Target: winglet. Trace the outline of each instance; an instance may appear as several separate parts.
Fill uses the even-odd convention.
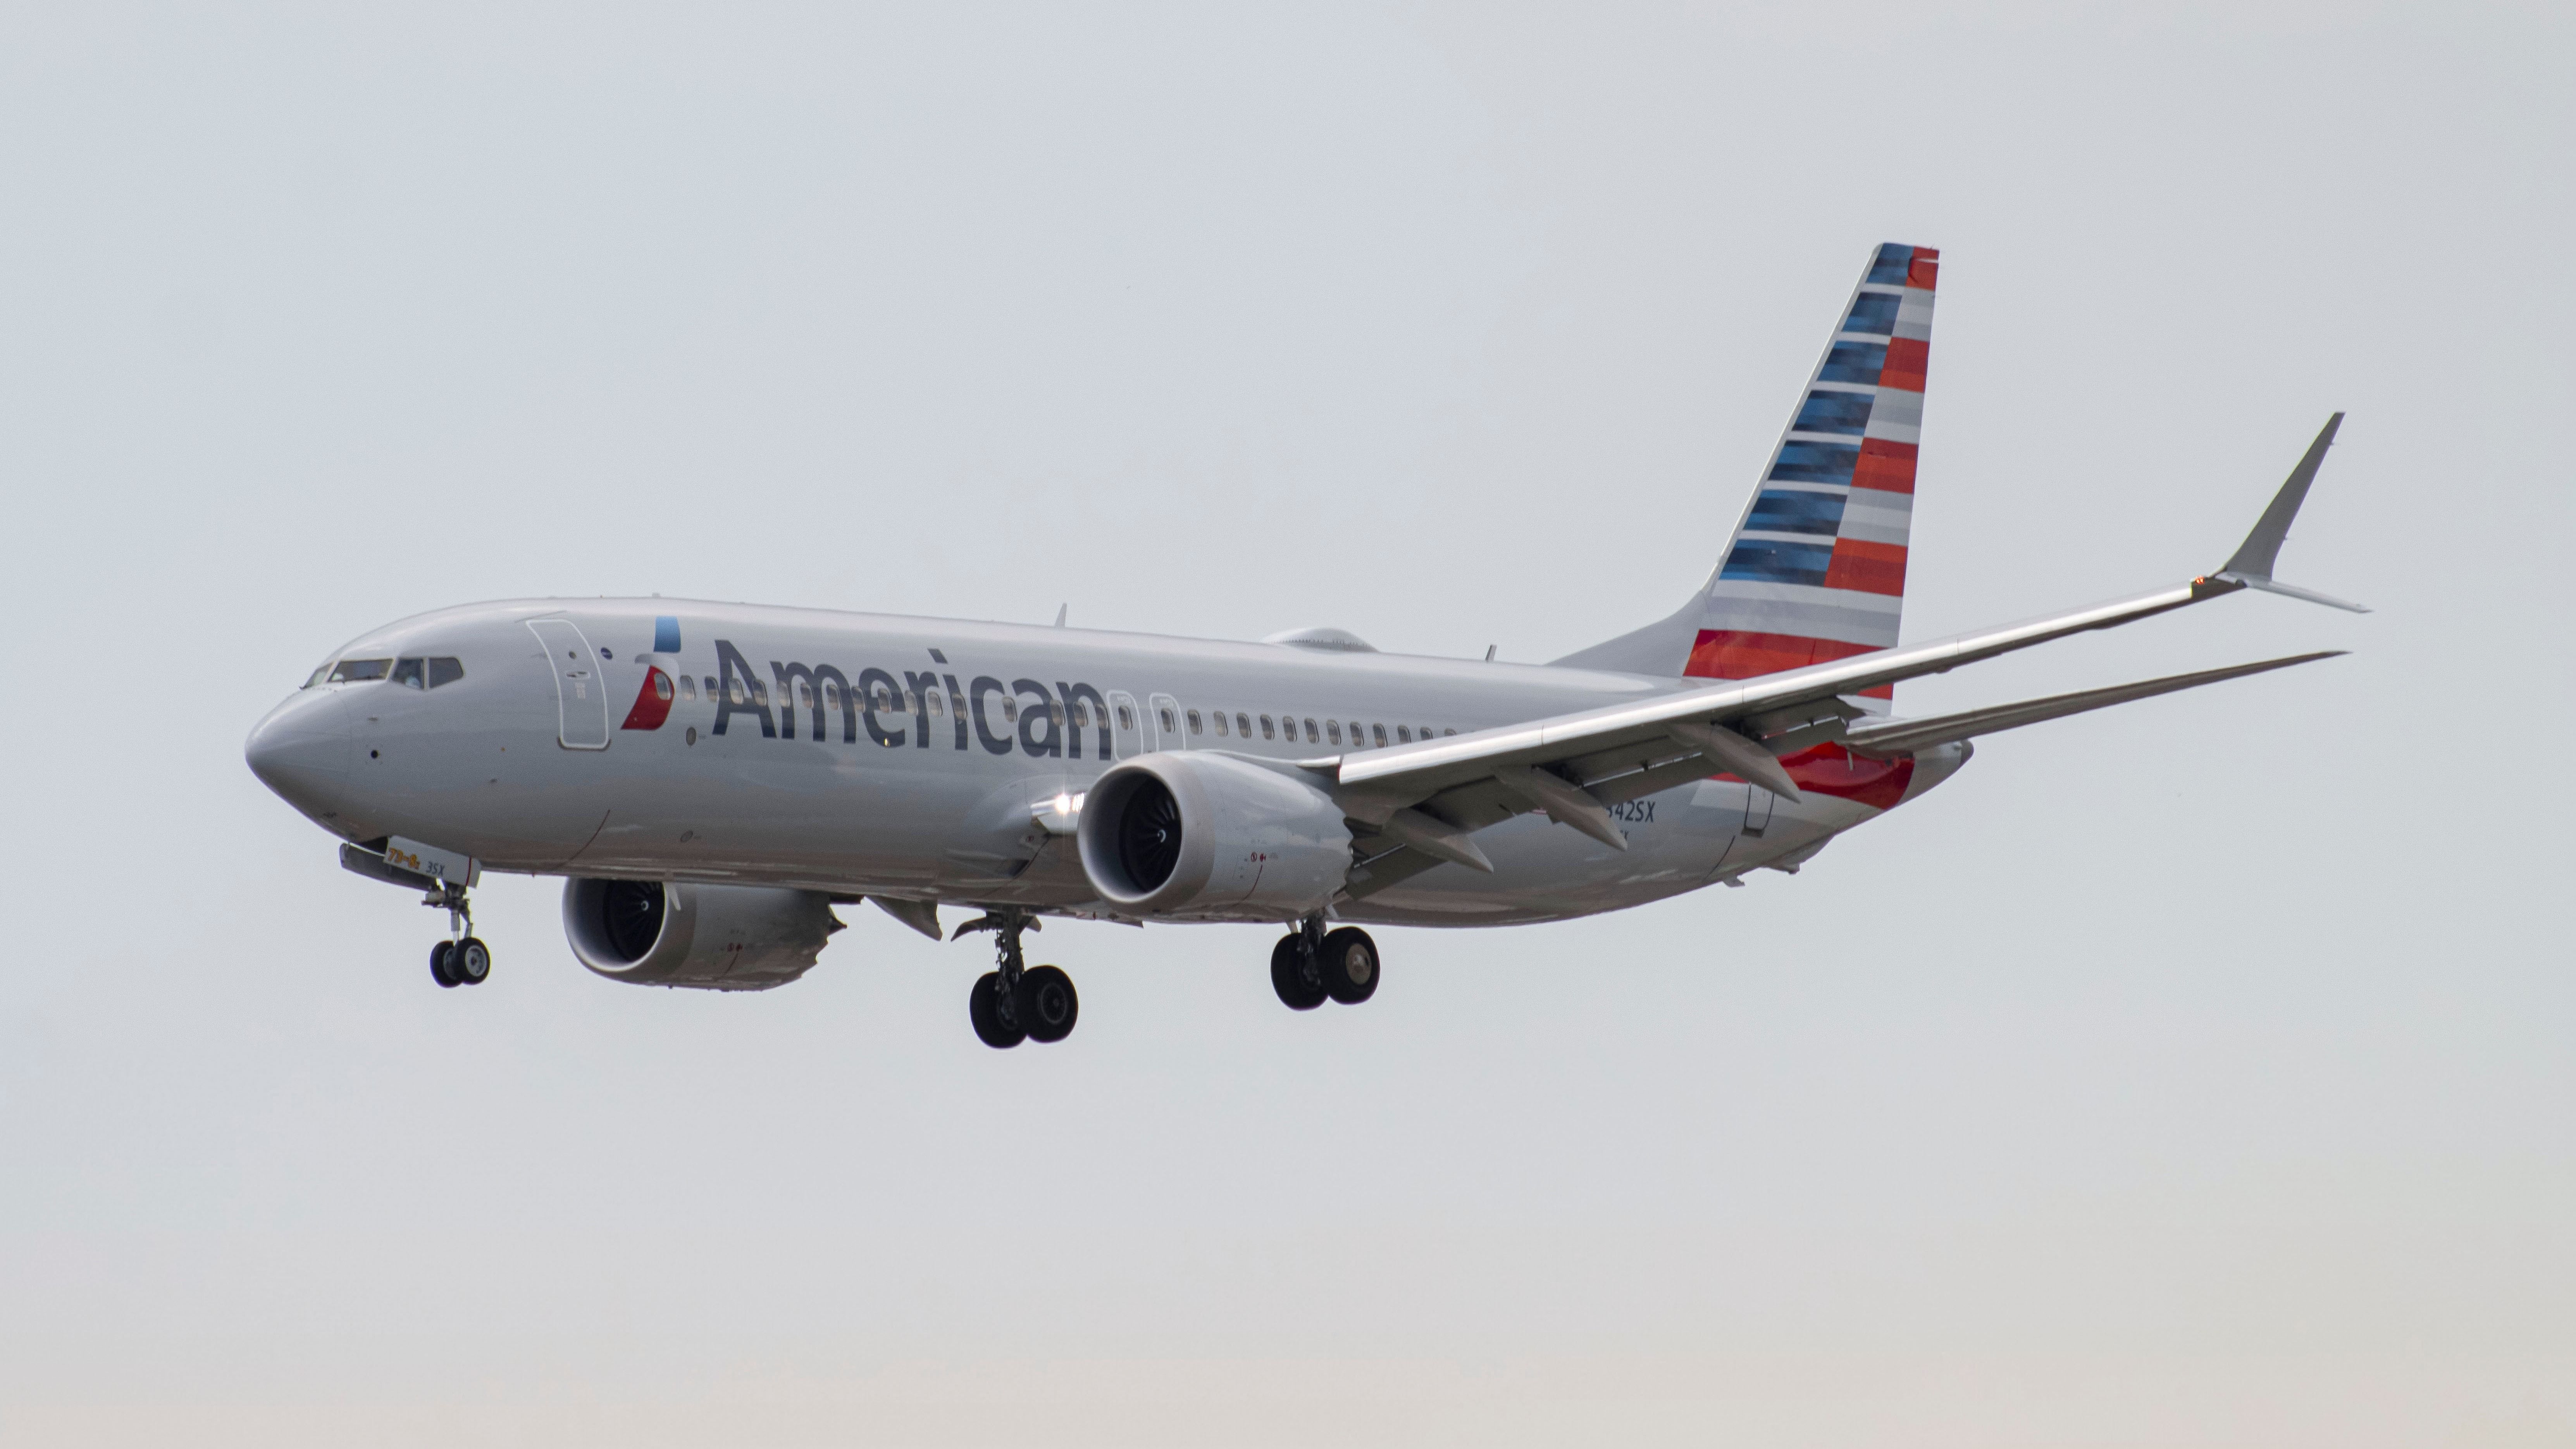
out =
[[[2366,607],[2274,581],[2272,575],[2279,551],[2346,414],[2337,412],[2331,416],[2236,552],[2212,577],[2244,586],[2361,613],[2370,612]]]

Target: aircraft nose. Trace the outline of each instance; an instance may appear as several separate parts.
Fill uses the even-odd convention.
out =
[[[351,730],[344,705],[337,692],[317,689],[302,692],[279,705],[254,728],[245,744],[245,759],[254,774],[274,792],[301,809],[325,790],[345,785],[350,770]]]

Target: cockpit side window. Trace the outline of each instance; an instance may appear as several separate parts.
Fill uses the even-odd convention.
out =
[[[395,661],[389,658],[372,659],[343,659],[332,669],[327,682],[363,682],[386,679]]]
[[[425,660],[417,657],[397,658],[391,678],[394,682],[416,690],[425,689]]]
[[[434,689],[463,679],[465,672],[459,659],[447,656],[437,656],[426,659],[428,688]]]
[[[309,689],[325,682],[333,667],[333,661],[326,661],[315,669],[300,688]]]

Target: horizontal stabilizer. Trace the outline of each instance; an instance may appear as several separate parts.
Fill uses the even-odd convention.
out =
[[[1871,721],[1849,727],[1844,742],[1853,752],[1886,759],[1949,743],[2146,698],[2333,657],[2346,651],[2324,651],[2173,676],[1922,719]]]

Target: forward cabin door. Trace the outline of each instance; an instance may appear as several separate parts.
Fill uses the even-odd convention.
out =
[[[598,655],[572,620],[558,618],[527,621],[529,627],[545,648],[559,700],[559,740],[564,748],[579,750],[605,750],[610,742],[607,689],[600,675]]]
[[[1123,760],[1133,758],[1142,752],[1142,720],[1134,697],[1123,691],[1110,691],[1107,697],[1112,718],[1115,758]]]
[[[1162,751],[1185,749],[1181,726],[1181,713],[1177,700],[1166,694],[1156,693],[1149,696],[1148,727],[1148,749]]]

